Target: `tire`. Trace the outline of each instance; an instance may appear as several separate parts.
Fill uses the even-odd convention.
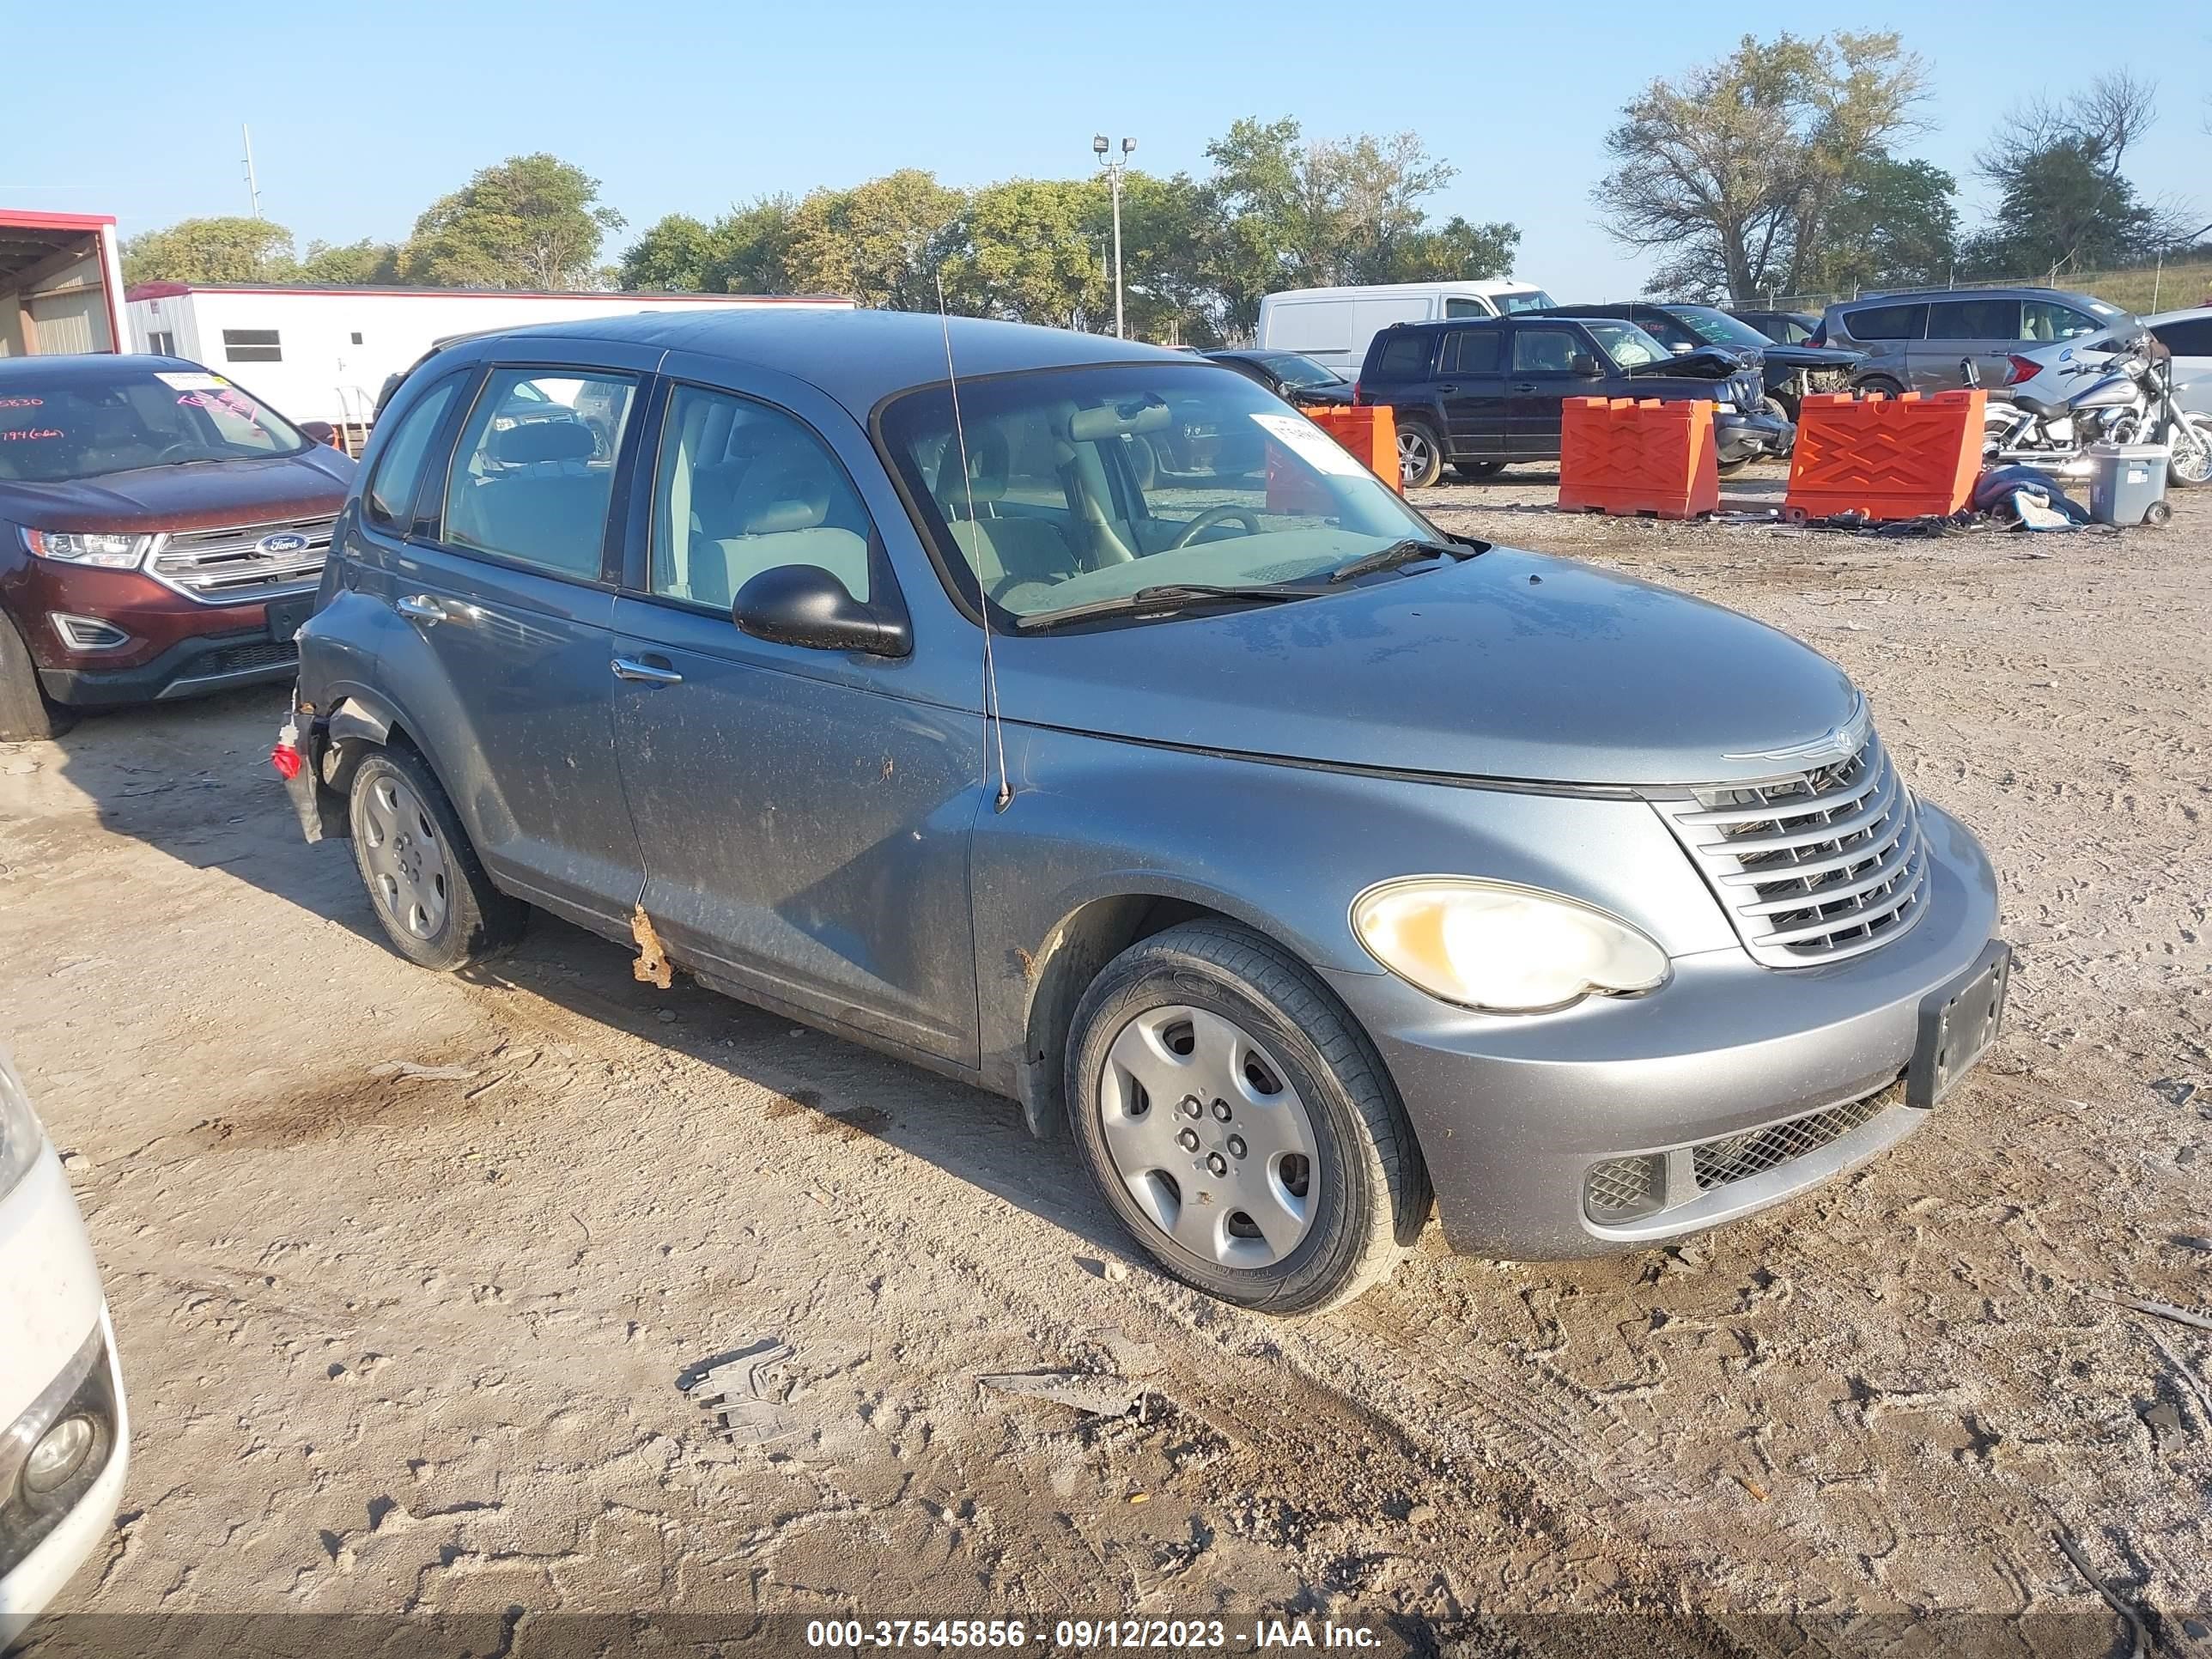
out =
[[[1731,477],[1741,472],[1752,464],[1753,458],[1747,457],[1734,460],[1717,463],[1717,471],[1720,477]]]
[[[2144,526],[2151,527],[2162,527],[2170,522],[2172,516],[2172,509],[2169,504],[2162,500],[2153,503],[2147,508],[2142,522]]]
[[[0,743],[49,740],[66,733],[76,723],[75,712],[46,696],[27,647],[11,619],[0,615]]]
[[[356,767],[349,794],[349,817],[356,866],[377,915],[395,950],[419,965],[441,972],[454,971],[482,958],[520,936],[527,908],[492,886],[446,793],[418,753],[402,745],[373,750]]]
[[[2192,488],[2212,481],[2212,416],[2191,415],[2184,417],[2197,442],[2194,454],[2176,453],[2169,465],[2169,482],[2176,487]]]
[[[1427,422],[1416,417],[1401,421],[1397,426],[1397,442],[1403,488],[1409,489],[1432,487],[1438,480],[1444,463],[1441,437]]]
[[[1771,418],[1789,422],[1794,427],[1797,415],[1782,398],[1770,395],[1762,400],[1759,411]],[[1773,451],[1771,459],[1786,459],[1791,452],[1790,448]]]
[[[1085,992],[1073,1018],[1064,1083],[1079,1154],[1121,1223],[1170,1273],[1210,1295],[1255,1311],[1285,1317],[1346,1304],[1386,1278],[1426,1219],[1432,1195],[1427,1170],[1403,1109],[1372,1045],[1334,997],[1288,952],[1252,931],[1223,921],[1182,924],[1133,945],[1106,966]]]
[[[1905,390],[1901,383],[1888,375],[1873,374],[1852,382],[1850,390],[1863,392],[1879,392],[1887,397],[1901,396]]]
[[[1501,473],[1506,464],[1502,461],[1485,462],[1455,462],[1452,466],[1453,472],[1462,481],[1473,483],[1486,480]]]

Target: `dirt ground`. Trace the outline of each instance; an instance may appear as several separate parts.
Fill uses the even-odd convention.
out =
[[[108,1281],[134,1414],[133,1471],[118,1526],[62,1604],[99,1612],[487,1613],[513,1632],[556,1611],[884,1616],[1358,1613],[1485,1651],[1504,1640],[1477,1616],[1630,1607],[1718,1614],[1740,1650],[1784,1650],[1741,1614],[2089,1611],[2100,1652],[2117,1626],[2083,1569],[2149,1614],[2155,1651],[2212,1655],[2212,1333],[2118,1303],[2212,1304],[2212,500],[2182,500],[2165,532],[1923,540],[1558,516],[1546,473],[1425,493],[1444,526],[1613,566],[1731,605],[1808,639],[1858,679],[1912,785],[1977,829],[2001,871],[2017,963],[2008,1032],[1983,1069],[1898,1153],[1795,1206],[1658,1254],[1541,1267],[1450,1258],[1434,1235],[1386,1287],[1340,1315],[1284,1325],[1214,1306],[1158,1276],[1124,1240],[1061,1144],[1030,1142],[1013,1107],[699,990],[640,986],[619,949],[547,919],[490,972],[434,978],[383,946],[343,844],[302,845],[266,761],[281,691],[94,717],[60,744],[0,747],[0,1023],[83,1200]],[[978,1385],[979,1374],[1103,1370],[1142,1381],[1141,1409],[1109,1419]],[[680,1389],[707,1361],[752,1352],[736,1366],[727,1432]],[[1737,500],[1772,502],[1779,472],[1732,482]]]

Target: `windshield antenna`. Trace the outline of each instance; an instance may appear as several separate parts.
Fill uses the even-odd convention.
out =
[[[1000,784],[994,799],[994,811],[1003,812],[1013,799],[1013,791],[1006,763],[989,614],[991,598],[982,586],[981,562],[971,553],[969,561],[976,578],[983,641],[984,720],[994,750]],[[972,536],[979,548],[983,536],[977,518],[941,274],[936,282],[956,441]]]

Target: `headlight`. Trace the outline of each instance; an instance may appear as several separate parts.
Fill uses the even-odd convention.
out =
[[[0,1198],[4,1198],[28,1170],[39,1152],[44,1134],[22,1085],[4,1056],[0,1054]]]
[[[24,544],[33,556],[60,562],[113,568],[135,568],[141,563],[155,538],[152,536],[101,532],[60,532],[24,529],[21,533]]]
[[[1467,878],[1424,877],[1387,881],[1364,892],[1352,905],[1352,923],[1363,945],[1389,969],[1440,1000],[1485,1011],[1528,1012],[1559,1008],[1588,994],[1628,994],[1656,989],[1671,971],[1665,954],[1654,942],[1623,921],[1575,901],[1517,885]]]

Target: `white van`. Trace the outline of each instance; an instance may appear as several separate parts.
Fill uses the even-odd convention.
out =
[[[1550,307],[1555,302],[1540,287],[1514,280],[1462,280],[1297,289],[1266,295],[1261,299],[1255,341],[1259,349],[1298,352],[1330,367],[1348,380],[1356,380],[1373,336],[1391,325],[1457,317],[1486,317]]]

